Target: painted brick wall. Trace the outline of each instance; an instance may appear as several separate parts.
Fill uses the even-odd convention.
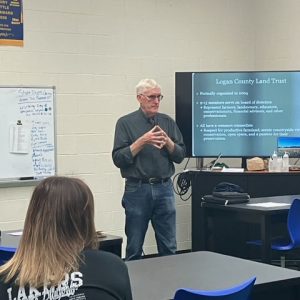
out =
[[[141,78],[149,77],[157,80],[162,85],[164,97],[160,110],[174,117],[175,104],[174,85],[176,71],[209,71],[293,68],[299,52],[299,30],[297,14],[300,8],[298,1],[236,0],[90,0],[54,0],[48,1],[24,0],[24,14],[25,42],[23,48],[0,47],[0,85],[13,85],[56,86],[57,153],[58,175],[81,176],[90,186],[95,196],[97,228],[112,234],[124,236],[124,213],[120,203],[124,184],[118,169],[112,164],[111,153],[115,123],[118,117],[139,107],[134,95],[134,87]],[[32,188],[0,188],[0,230],[22,228],[25,214]],[[190,249],[190,201],[184,202],[178,199],[177,204],[178,249]],[[156,252],[154,236],[150,228],[144,251],[148,254]],[[185,162],[176,168],[182,171]]]

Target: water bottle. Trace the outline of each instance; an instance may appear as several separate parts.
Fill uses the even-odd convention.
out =
[[[274,165],[273,160],[271,155],[268,162],[268,168],[269,172],[274,172]]]
[[[283,170],[283,160],[282,156],[277,156],[276,165],[275,173],[276,172],[282,172]]]
[[[285,152],[283,156],[282,163],[282,171],[285,172],[289,172],[289,156],[287,152]]]
[[[274,152],[270,158],[269,161],[269,172],[273,172],[277,170],[277,157],[278,159],[277,154],[275,150]]]

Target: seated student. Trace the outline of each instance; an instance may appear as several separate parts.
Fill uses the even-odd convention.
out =
[[[92,193],[88,186],[80,179],[56,176],[45,179],[39,183],[34,190],[28,209],[22,237],[18,248],[12,259],[0,267],[0,300],[40,300],[44,299],[59,300],[126,300],[131,300],[132,296],[128,271],[124,262],[116,255],[103,251],[97,250],[97,241],[94,220],[94,202]]]

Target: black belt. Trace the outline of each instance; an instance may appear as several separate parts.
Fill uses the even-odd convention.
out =
[[[127,178],[127,181],[130,182],[142,183],[151,184],[160,184],[168,181],[170,179],[168,178],[145,178],[141,179],[133,178]]]

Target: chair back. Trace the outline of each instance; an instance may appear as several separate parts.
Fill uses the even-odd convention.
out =
[[[296,199],[298,198],[294,199],[289,210],[288,217],[288,222],[287,220],[288,225],[288,229],[290,237],[291,240],[295,248],[300,246],[300,199]]]
[[[0,265],[2,265],[7,261],[12,258],[15,252],[16,252],[16,248],[14,247],[0,247]]]
[[[236,286],[227,289],[219,290],[213,290],[209,291],[205,290],[181,289],[177,290],[175,294],[174,300],[199,300],[204,299],[202,300],[208,299],[206,300],[212,299],[221,300],[250,300],[250,296],[252,288],[257,277],[253,277],[248,280]]]

